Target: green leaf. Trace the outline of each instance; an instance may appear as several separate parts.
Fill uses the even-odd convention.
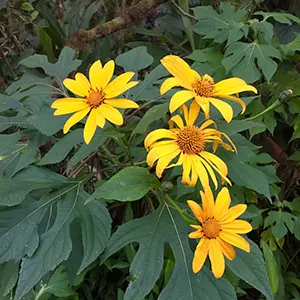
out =
[[[255,34],[262,43],[264,43],[264,40],[267,44],[271,44],[274,33],[274,29],[273,24],[270,23],[266,21],[261,21],[260,23],[257,19],[253,19],[252,21],[251,19],[251,26],[254,31]]]
[[[270,18],[274,18],[277,22],[285,24],[292,24],[291,20],[292,21],[296,23],[300,24],[300,19],[297,17],[291,14],[287,13],[272,12],[268,12],[258,11],[259,12],[255,12],[254,15],[260,15],[264,17],[264,20],[266,20]]]
[[[151,101],[157,98],[161,97],[159,89],[156,85],[155,87],[154,84],[157,80],[161,78],[169,75],[169,74],[165,68],[160,64],[160,65],[153,69],[145,78],[145,79],[136,86],[129,91],[129,98],[134,100],[135,101]]]
[[[27,118],[27,122],[33,126],[43,134],[49,136],[51,136],[57,132],[61,129],[62,129],[64,124],[70,116],[69,115],[55,116],[53,115],[54,111],[53,109],[48,107],[44,107],[40,112],[33,115]]]
[[[279,286],[279,272],[276,260],[272,251],[266,242],[262,240],[262,244],[264,259],[265,257],[266,267],[267,271],[270,282],[271,288],[274,295],[277,293]]]
[[[293,233],[294,227],[294,219],[295,217],[291,214],[287,212],[284,212],[280,210],[281,211],[272,211],[268,213],[268,215],[265,220],[264,226],[265,228],[268,226],[272,225],[272,232],[277,240],[283,237],[288,233],[288,228],[291,233]]]
[[[188,236],[189,228],[183,221],[178,213],[169,206],[162,206],[158,210],[143,218],[133,220],[119,227],[110,240],[103,256],[103,261],[130,243],[135,242],[139,242],[139,247],[130,267],[131,280],[124,296],[124,300],[141,299],[149,293],[161,275],[164,259],[164,250],[167,245],[171,246],[176,262],[169,281],[158,297],[159,300],[170,300],[177,299],[179,294],[181,299],[188,300],[202,299],[203,300],[235,300],[236,296],[232,286],[223,279],[215,279],[205,266],[198,274],[194,274],[191,269],[192,259],[192,252],[189,245]]]
[[[269,183],[265,174],[258,169],[254,167],[249,165],[246,161],[242,161],[244,160],[240,158],[239,150],[237,155],[233,153],[225,152],[222,151],[222,157],[226,163],[228,168],[229,173],[229,177],[232,181],[240,186],[244,186],[266,196],[269,199],[271,199],[269,187]]]
[[[300,161],[300,151],[299,150],[297,151],[289,157],[289,160],[298,161]]]
[[[50,36],[47,33],[44,27],[39,27],[39,36],[43,49],[44,53],[50,58],[53,58],[54,56],[52,40]]]
[[[193,53],[186,57],[188,58],[195,61],[196,62],[192,64],[192,68],[196,70],[201,75],[208,74],[213,77],[217,81],[223,80],[226,76],[226,71],[223,65],[222,66],[223,55],[220,51],[219,49],[211,48],[205,48],[207,49],[193,51]]]
[[[229,123],[221,121],[218,121],[218,130],[222,132],[224,132],[230,136],[239,132],[256,127],[260,127],[263,129],[265,129],[265,125],[254,121],[238,120],[233,120]]]
[[[300,30],[300,25],[296,24],[289,25],[280,23],[275,23],[275,32],[276,36],[281,44],[287,44],[291,42],[296,38],[297,34],[299,34]]]
[[[65,178],[59,175],[55,178],[48,178],[44,179],[37,176],[42,175],[42,168],[40,172],[35,172],[34,177],[26,177],[34,173],[29,171],[33,170],[31,168],[39,170],[38,168],[32,167],[19,172],[13,179],[0,179],[0,205],[7,206],[11,206],[16,205],[21,203],[30,192],[37,189],[59,187],[65,182]],[[54,173],[49,170],[45,170],[50,174]]]
[[[281,49],[282,49],[286,56],[294,56],[296,51],[300,51],[300,35],[297,35],[295,39],[289,43],[285,45],[281,45]]]
[[[93,2],[88,6],[84,12],[83,16],[82,17],[82,21],[78,28],[84,29],[88,29],[90,22],[91,19],[94,14],[98,11],[101,6],[101,3]]]
[[[36,300],[40,299],[42,295],[46,293],[56,295],[54,296],[61,297],[67,297],[74,294],[74,291],[70,288],[69,284],[69,280],[67,276],[67,274],[63,267],[59,267],[54,273],[51,277],[48,283],[41,288],[35,297],[35,300]]]
[[[139,122],[136,126],[136,127],[132,132],[130,138],[131,139],[135,134],[144,133],[146,132],[149,125],[155,121],[157,121],[164,117],[167,114],[169,106],[169,103],[163,103],[165,104],[156,105],[152,107],[147,111]]]
[[[99,202],[91,202],[86,205],[84,204],[87,198],[87,194],[80,189],[80,183],[47,196],[43,198],[44,206],[39,205],[38,212],[51,204],[57,203],[57,210],[55,220],[51,228],[42,233],[39,239],[35,239],[35,247],[39,246],[35,251],[31,251],[31,255],[24,257],[22,261],[19,279],[15,297],[16,300],[20,299],[32,289],[44,275],[55,268],[62,262],[68,259],[72,249],[72,243],[70,233],[70,225],[75,220],[80,221],[83,249],[83,255],[80,267],[78,273],[98,257],[104,249],[110,235],[110,230],[111,220],[106,208]],[[31,213],[25,220],[29,222],[31,217],[36,214]],[[31,222],[34,226],[35,231],[37,227],[35,223],[40,221],[36,219],[35,222]],[[49,210],[50,218],[53,210]],[[20,236],[17,240],[23,240]],[[19,236],[15,234],[15,239]]]
[[[35,54],[32,56],[26,58],[18,63],[29,68],[42,68],[49,77],[55,76],[57,80],[61,87],[63,87],[62,80],[66,78],[70,73],[78,68],[81,64],[81,60],[74,59],[75,55],[75,51],[72,48],[65,46],[61,52],[57,62],[55,64],[49,63],[47,56],[43,55]]]
[[[242,9],[235,11],[235,7],[227,3],[221,2],[220,7],[223,12],[219,14],[213,7],[209,6],[200,6],[193,9],[196,17],[199,21],[194,27],[194,31],[199,34],[205,36],[205,38],[214,39],[217,43],[222,43],[227,40],[227,46],[235,42],[248,35],[249,29],[248,25],[241,20],[246,16],[247,12],[246,10]]]
[[[106,142],[107,138],[106,136],[103,136],[101,132],[100,133],[96,133],[93,138],[89,144],[82,144],[78,151],[76,152],[70,160],[67,166],[67,173],[69,174],[73,166],[80,162],[83,158],[84,159],[93,152],[98,150],[100,146]]]
[[[250,240],[247,241],[250,243],[250,253],[248,253],[239,249],[236,249],[237,254],[235,259],[232,261],[227,260],[226,263],[233,272],[240,278],[258,290],[269,300],[274,299],[271,289],[269,280],[266,269],[265,263],[263,259],[262,254],[258,247],[255,243]]]
[[[1,281],[0,288],[0,296],[3,297],[11,293],[16,283],[17,283],[19,270],[19,262],[12,261],[8,261],[0,266],[0,283]]]
[[[224,66],[227,72],[231,71],[234,76],[242,78],[246,80],[247,82],[252,83],[260,79],[260,72],[256,65],[258,65],[267,81],[269,81],[277,70],[277,63],[271,58],[281,59],[280,53],[277,49],[270,45],[261,45],[255,42],[251,43],[235,42],[229,46],[226,50],[224,59],[222,63]]]
[[[53,164],[60,162],[65,158],[75,145],[76,145],[83,142],[83,129],[75,129],[68,134],[66,135],[53,146],[39,162],[38,165],[42,165]]]
[[[146,47],[142,46],[133,49],[118,56],[115,61],[117,65],[121,66],[123,67],[125,71],[131,71],[136,72],[140,70],[144,69],[151,65],[153,61],[153,57],[148,54],[147,49]]]
[[[92,195],[94,198],[98,198],[111,199],[121,201],[133,201],[138,200],[146,194],[153,188],[158,187],[160,183],[156,177],[148,172],[145,168],[137,167],[127,167],[120,171],[97,189]]]

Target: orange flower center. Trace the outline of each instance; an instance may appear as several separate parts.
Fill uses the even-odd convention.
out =
[[[182,152],[186,154],[197,154],[205,149],[205,138],[201,129],[195,126],[186,126],[182,129],[181,129],[177,137],[177,143],[179,146]]]
[[[217,220],[214,219],[214,218],[210,218],[212,219],[209,219],[203,224],[202,229],[203,227],[203,232],[205,236],[205,237],[210,238],[214,238],[218,237],[221,230],[221,227]]]
[[[208,98],[214,96],[215,92],[214,81],[213,81],[209,79],[196,79],[194,83],[192,85],[193,91],[199,96]]]
[[[93,108],[97,107],[103,103],[105,98],[105,93],[101,90],[99,91],[91,90],[89,95],[86,98],[87,103],[89,104],[91,108]]]

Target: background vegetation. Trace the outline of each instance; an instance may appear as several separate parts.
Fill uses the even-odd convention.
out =
[[[299,72],[300,30],[300,2],[296,0],[233,0],[229,1],[207,0],[131,1],[110,0],[94,1],[88,0],[0,1],[0,267],[0,299],[128,299],[132,300],[147,299],[195,299],[300,299],[300,198],[299,194],[300,86]],[[192,254],[187,236],[189,229],[169,203],[162,214],[155,194],[151,191],[160,184],[144,162],[146,153],[142,143],[148,131],[167,125],[170,93],[160,97],[159,85],[168,72],[160,65],[160,59],[170,53],[183,57],[201,74],[209,73],[217,82],[229,76],[240,77],[257,87],[260,96],[242,98],[248,104],[245,115],[239,115],[240,107],[234,106],[235,119],[229,124],[225,123],[216,111],[212,111],[213,118],[217,120],[218,129],[227,133],[238,147],[238,155],[219,151],[218,155],[226,162],[233,185],[230,191],[233,203],[246,203],[249,207],[243,217],[251,222],[254,229],[248,236],[252,239],[250,254],[239,252],[236,260],[228,263],[224,279],[215,280],[207,267],[196,276],[190,269]],[[68,134],[64,136],[61,129],[67,117],[63,116],[55,117],[50,105],[59,95],[63,79],[74,75],[74,71],[86,72],[91,63],[98,59],[104,62],[115,58],[118,73],[133,70],[141,84],[129,91],[128,98],[139,102],[139,110],[127,110],[124,116],[126,123],[120,128],[110,126],[98,131],[90,144],[86,146],[82,137],[83,124],[79,124]],[[188,214],[186,199],[198,199],[199,188],[185,188],[179,178],[177,169],[166,172],[163,181],[168,182],[167,191]],[[118,17],[121,22],[120,28],[106,23]],[[280,93],[289,89],[293,90],[293,98],[286,98]],[[250,118],[270,107],[269,111],[252,120]],[[108,35],[110,28],[117,32]]]

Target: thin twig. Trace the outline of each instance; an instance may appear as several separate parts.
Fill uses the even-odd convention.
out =
[[[79,166],[74,170],[70,173],[70,177],[74,178],[74,177],[78,176],[77,175],[89,160],[97,154],[97,151],[95,151],[93,152],[81,162]]]
[[[14,72],[12,67],[9,62],[2,50],[0,47],[0,55],[2,59],[3,59],[7,66],[9,70],[12,75],[13,78],[16,78],[16,76],[15,72]]]
[[[173,3],[175,7],[179,10],[181,14],[185,16],[198,21],[198,20],[195,16],[191,15],[186,12],[173,0],[171,2]]]

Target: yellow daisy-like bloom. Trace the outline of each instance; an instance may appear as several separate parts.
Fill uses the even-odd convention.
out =
[[[240,215],[244,213],[247,207],[245,204],[239,204],[229,208],[231,201],[230,195],[228,189],[223,187],[217,197],[215,203],[212,193],[208,188],[204,194],[201,190],[200,193],[202,200],[202,209],[199,204],[191,200],[187,201],[189,206],[196,218],[202,225],[189,225],[197,230],[189,234],[189,238],[200,240],[195,251],[192,266],[193,272],[196,273],[200,271],[207,257],[210,259],[213,273],[216,278],[220,278],[223,274],[225,269],[225,263],[224,256],[230,260],[234,259],[236,255],[235,250],[233,246],[237,247],[249,253],[250,251],[250,244],[242,237],[238,234],[245,234],[251,231],[252,227],[247,221],[241,220],[236,220]]]
[[[215,125],[214,121],[210,120],[206,120],[200,127],[193,125],[199,113],[199,106],[193,102],[188,110],[185,105],[182,106],[186,125],[178,114],[169,120],[170,129],[158,129],[148,134],[144,141],[145,147],[149,152],[147,156],[147,163],[151,168],[157,160],[156,171],[156,175],[160,178],[164,170],[171,167],[182,165],[183,167],[182,182],[191,186],[195,186],[198,179],[198,177],[204,189],[209,186],[209,175],[217,189],[218,183],[215,174],[215,172],[221,176],[222,181],[226,181],[231,184],[227,176],[228,172],[226,164],[216,155],[205,150],[208,143],[212,143],[214,152],[219,145],[230,151],[236,151],[235,146],[226,134],[219,131],[214,128],[209,128],[210,125]],[[170,165],[171,161],[179,155],[177,163]],[[230,145],[225,143],[221,138],[223,136],[229,141]],[[178,128],[173,128],[174,122]]]
[[[185,88],[185,90],[176,92],[171,99],[169,109],[171,113],[172,113],[183,104],[189,100],[192,99],[198,103],[204,112],[207,119],[209,118],[210,107],[210,103],[219,111],[227,122],[231,122],[233,115],[233,111],[231,106],[227,103],[217,98],[224,98],[239,103],[242,107],[242,113],[244,113],[246,106],[244,102],[236,96],[231,95],[246,91],[251,91],[257,94],[257,90],[254,86],[249,85],[243,80],[239,78],[232,78],[221,81],[215,84],[213,78],[208,75],[201,76],[187,64],[184,60],[177,56],[173,55],[167,55],[160,61],[164,66],[174,77],[166,79],[161,86],[160,93],[164,94],[172,88],[178,86]]]
[[[81,120],[89,113],[84,129],[84,140],[88,145],[96,130],[97,126],[103,128],[107,120],[114,124],[119,125],[123,125],[123,115],[115,108],[138,108],[138,104],[131,100],[115,98],[119,95],[138,84],[137,80],[129,82],[135,72],[127,72],[117,77],[110,82],[114,72],[115,64],[112,60],[108,62],[102,67],[100,60],[96,60],[89,69],[89,80],[81,73],[77,73],[74,80],[67,78],[62,83],[73,93],[83,98],[62,98],[55,101],[50,107],[57,109],[53,115],[61,115],[75,113],[65,123],[63,131],[66,135],[70,128]]]

